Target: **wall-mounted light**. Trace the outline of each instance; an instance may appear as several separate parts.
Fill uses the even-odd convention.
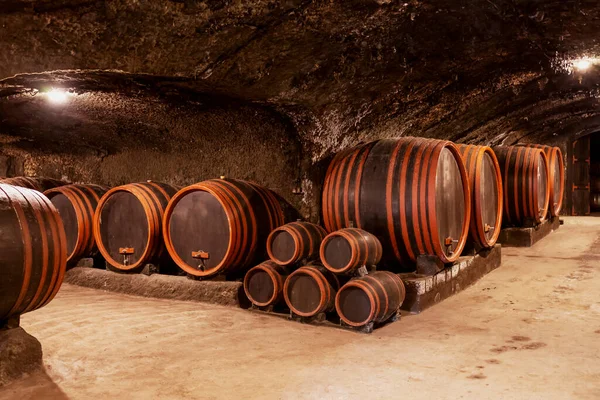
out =
[[[66,91],[64,89],[56,88],[52,88],[51,90],[46,93],[46,95],[48,99],[51,103],[57,104],[61,104],[65,103],[68,99],[70,94]]]
[[[578,59],[573,61],[573,66],[577,71],[581,72],[585,72],[592,66],[592,62],[591,60],[586,58],[581,58],[583,59]]]

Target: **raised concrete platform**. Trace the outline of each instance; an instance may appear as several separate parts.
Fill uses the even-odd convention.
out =
[[[25,374],[29,374],[42,368],[42,348],[40,342],[20,327],[18,327],[18,320],[0,322],[0,387],[20,378]]]
[[[141,274],[122,274],[94,268],[76,267],[66,272],[65,282],[72,284],[91,288],[147,297],[204,302],[231,306],[250,307],[244,292],[242,282],[233,281],[195,281],[182,276],[174,276],[154,274],[149,276]]]
[[[401,308],[403,310],[412,313],[419,313],[427,308],[432,306],[443,300],[464,289],[478,280],[482,277],[500,266],[501,262],[501,246],[498,244],[491,249],[487,250],[483,250],[475,256],[469,256],[461,257],[458,262],[444,269],[436,274],[428,276],[411,273],[399,274],[405,284],[406,290],[406,298]]]
[[[506,247],[530,247],[545,237],[553,231],[558,229],[560,226],[560,221],[559,217],[555,217],[548,219],[535,227],[519,228],[508,228],[502,229],[497,242]]]

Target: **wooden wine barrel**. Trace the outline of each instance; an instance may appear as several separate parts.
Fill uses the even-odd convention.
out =
[[[497,156],[503,176],[504,206],[503,220],[506,225],[519,226],[526,226],[543,221],[547,217],[550,195],[548,177],[548,165],[546,155],[541,149],[519,146],[500,146],[492,148]]]
[[[562,208],[565,182],[564,173],[564,161],[562,153],[559,147],[555,147],[537,144],[530,144],[526,146],[542,149],[546,156],[548,164],[548,177],[550,197],[548,214],[552,216],[558,216]]]
[[[280,265],[290,265],[303,260],[309,260],[318,257],[320,245],[322,241],[327,234],[321,226],[307,222],[292,222],[277,228],[271,232],[267,240],[267,252],[271,260]]]
[[[260,307],[264,307],[274,305],[278,303],[282,300],[283,286],[285,280],[290,273],[285,267],[278,264],[273,261],[268,260],[250,269],[245,275],[243,284],[246,295],[253,304]]]
[[[39,308],[51,301],[57,293],[63,281],[66,268],[66,239],[64,229],[57,210],[47,198],[37,191],[0,183],[0,327],[2,321]]]
[[[93,218],[100,198],[108,191],[108,188],[97,185],[83,185],[75,184],[62,186],[45,191],[44,194],[48,197],[59,213],[65,229],[67,242],[67,263],[71,266],[77,263],[81,258],[91,256],[96,253],[97,248],[92,229]]]
[[[221,274],[231,275],[245,272],[249,267],[266,258],[265,246],[269,233],[285,223],[282,207],[273,193],[267,189],[246,181],[230,179],[212,179],[189,186],[181,190],[175,195],[167,208],[163,222],[166,246],[172,258],[181,269],[191,275],[201,277],[209,277]]]
[[[591,196],[591,200],[590,207],[592,211],[600,211],[600,193],[592,193]]]
[[[363,326],[371,322],[385,322],[397,312],[404,301],[406,294],[405,287],[402,281],[397,275],[387,271],[378,271],[350,281],[343,286],[338,292],[335,301],[336,309],[340,319],[349,325],[357,327]]]
[[[335,295],[340,286],[339,281],[336,276],[321,266],[311,265],[309,266],[304,266],[291,273],[285,281],[283,291],[285,302],[293,313],[303,317],[311,317],[323,312],[333,311],[335,307]]]
[[[68,184],[68,183],[63,181],[51,178],[37,177],[16,177],[10,178],[1,179],[0,183],[7,184],[15,186],[23,187],[43,192],[50,189]]]
[[[383,251],[380,241],[373,235],[366,231],[355,228],[345,228],[337,231],[333,232],[326,236],[321,245],[320,252],[321,261],[326,268],[330,271],[337,274],[352,273],[362,266],[374,266],[378,264],[381,259]]]
[[[105,193],[98,204],[93,221],[93,230],[98,249],[107,262],[113,267],[120,271],[137,272],[141,271],[147,263],[157,263],[163,254],[164,248],[162,233],[162,219],[166,206],[173,195],[177,192],[177,188],[168,184],[149,181],[148,182],[128,184],[114,188]]]
[[[372,233],[380,240],[383,247],[385,261],[388,266],[414,266],[418,255],[427,254],[436,256],[445,263],[453,262],[460,256],[468,236],[471,202],[467,173],[457,147],[452,142],[412,137],[385,139],[365,144],[338,154],[331,163],[326,174],[322,197],[324,225],[329,233],[347,227],[356,227]]]
[[[469,176],[472,201],[472,206],[469,235],[470,241],[483,248],[492,248],[497,240],[501,231],[503,201],[502,174],[495,154],[489,146],[458,145]]]

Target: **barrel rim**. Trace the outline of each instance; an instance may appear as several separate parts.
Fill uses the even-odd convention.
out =
[[[376,300],[372,294],[362,286],[367,284],[364,280],[360,279],[356,279],[348,282],[338,290],[335,300],[335,306],[337,313],[341,320],[351,326],[356,327],[360,327],[365,325],[374,320],[375,314],[375,306]],[[345,290],[353,287],[358,288],[366,294],[370,301],[371,308],[369,314],[368,318],[363,321],[357,323],[348,319],[343,313],[341,309],[340,301],[341,293]]]
[[[344,273],[349,271],[355,264],[357,260],[358,254],[358,250],[355,242],[353,237],[349,234],[348,230],[357,228],[343,228],[336,231],[330,233],[322,240],[319,253],[320,258],[323,265],[326,269],[334,273]],[[337,269],[330,265],[327,261],[325,257],[325,248],[330,241],[335,237],[342,237],[348,242],[352,249],[352,256],[350,260],[344,267]]]
[[[149,215],[150,210],[147,204],[141,200],[138,191],[139,189],[133,183],[116,187],[109,190],[102,196],[96,208],[93,219],[93,233],[98,249],[106,261],[112,266],[123,271],[131,271],[141,267],[144,262],[146,262],[151,250],[152,236],[152,222]],[[101,239],[100,226],[100,218],[104,206],[110,197],[117,192],[128,192],[136,197],[144,209],[147,220],[149,237],[145,249],[137,262],[128,266],[125,266],[112,258]]]
[[[277,277],[274,272],[269,266],[266,262],[264,262],[250,269],[246,274],[243,281],[244,292],[250,301],[257,306],[262,307],[268,306],[272,304],[277,300],[278,294],[282,288],[280,288],[280,281]],[[264,302],[260,302],[255,300],[251,295],[248,288],[249,282],[250,277],[259,271],[262,271],[267,273],[271,278],[273,282],[273,293],[268,301]]]
[[[560,185],[560,191],[559,195],[558,202],[555,207],[554,198],[552,202],[551,212],[552,216],[559,216],[562,209],[564,200],[563,201],[565,188],[564,179],[564,162],[562,154],[562,150],[557,146],[552,147],[555,157],[559,165]],[[552,187],[554,184],[554,180],[552,180]]]
[[[270,233],[267,239],[266,245],[267,253],[270,259],[278,265],[285,266],[289,265],[293,263],[297,260],[300,255],[300,242],[298,238],[298,235],[294,228],[288,225],[294,224],[290,223],[276,228]],[[289,260],[280,260],[273,254],[272,249],[273,242],[276,234],[282,233],[283,232],[288,233],[292,238],[294,242],[295,246],[294,253]],[[308,240],[312,240],[310,236]]]
[[[497,241],[501,232],[501,228],[503,213],[503,202],[504,190],[502,182],[502,175],[500,166],[496,155],[493,149],[489,146],[481,146],[482,148],[477,160],[477,165],[482,166],[484,155],[488,154],[492,160],[494,167],[498,192],[496,208],[497,207],[497,211],[494,233],[488,240],[485,234],[484,228],[481,223],[476,225],[480,238],[483,238],[488,248],[493,247]],[[475,189],[474,198],[480,199],[481,182],[480,168],[476,168]],[[482,204],[478,201],[472,205],[478,204],[477,217],[480,221],[482,212],[481,208]]]
[[[291,311],[296,314],[303,317],[310,317],[316,315],[326,307],[326,296],[329,291],[325,286],[323,280],[327,280],[318,269],[312,266],[303,266],[291,273],[285,281],[283,289],[284,299]],[[317,307],[311,312],[302,312],[296,309],[291,302],[288,295],[289,283],[292,277],[302,274],[310,276],[318,285],[321,296]]]
[[[536,222],[542,222],[546,220],[548,216],[550,208],[550,186],[549,182],[550,180],[549,165],[548,158],[545,153],[542,149],[535,149],[542,158],[546,174],[546,185],[544,205],[545,203],[543,215],[542,213],[541,215],[539,209],[536,215]],[[535,200],[537,200],[532,203],[537,207],[538,202],[537,202],[539,194],[538,187],[538,183],[537,179],[533,179]]]

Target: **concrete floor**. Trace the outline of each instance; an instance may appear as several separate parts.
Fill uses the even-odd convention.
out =
[[[10,385],[0,392],[0,399],[54,398],[193,399],[327,399],[350,398],[377,399],[600,399],[600,218],[565,218],[565,225],[530,249],[503,249],[503,265],[470,288],[417,316],[408,316],[369,335],[300,324],[236,309],[194,303],[140,298],[65,285],[55,300],[44,309],[25,315],[21,325],[40,340],[43,346],[46,370]]]

